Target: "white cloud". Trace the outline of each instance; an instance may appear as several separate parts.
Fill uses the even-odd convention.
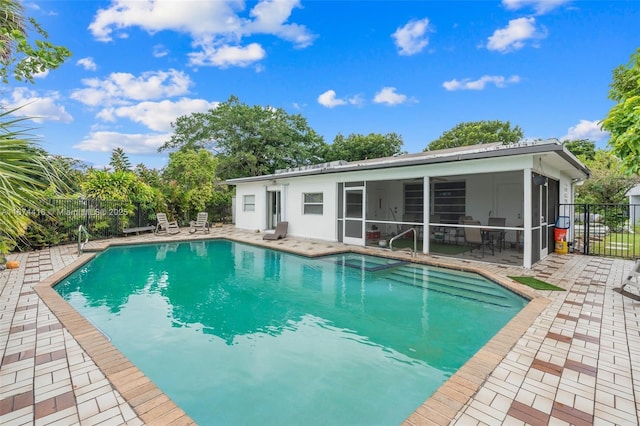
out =
[[[98,68],[92,57],[87,57],[86,58],[82,58],[77,61],[76,64],[83,67],[85,70],[94,71]]]
[[[122,104],[131,100],[140,101],[186,95],[192,82],[188,75],[180,71],[170,70],[168,71],[155,71],[145,72],[137,77],[129,73],[113,73],[103,80],[96,78],[81,80],[87,88],[76,90],[71,94],[71,98],[90,106]]]
[[[598,120],[591,121],[583,119],[576,125],[569,128],[567,134],[561,138],[562,141],[567,140],[575,140],[588,139],[596,142],[604,140],[609,137],[609,133],[605,131],[602,131]]]
[[[294,8],[300,8],[300,0],[261,0],[247,12],[243,0],[190,1],[187,8],[184,2],[172,0],[113,0],[108,7],[97,12],[89,28],[94,37],[101,41],[112,41],[115,36],[121,37],[128,28],[138,27],[152,34],[161,31],[166,30],[189,34],[193,41],[193,45],[201,48],[202,52],[196,52],[195,64],[217,66],[228,66],[233,65],[246,66],[247,61],[253,61],[261,59],[265,56],[264,49],[255,43],[243,48],[241,41],[243,37],[258,34],[269,34],[293,43],[295,47],[302,48],[311,45],[316,36],[303,25],[288,22]],[[223,55],[242,56],[243,60],[226,60]],[[211,54],[221,50],[222,59]]]
[[[128,154],[146,154],[157,153],[157,149],[170,139],[171,133],[161,134],[130,134],[106,131],[93,132],[78,144],[72,147],[83,151],[100,152],[106,153],[113,151],[113,149],[120,147]]]
[[[56,121],[65,123],[69,123],[73,121],[73,117],[68,113],[63,105],[56,103],[60,100],[60,96],[58,92],[49,92],[44,96],[40,96],[37,92],[29,90],[26,88],[17,88],[10,93],[10,98],[1,101],[7,111],[18,107],[11,115],[22,117],[27,117],[31,119],[36,123],[42,123],[46,121]]]
[[[526,7],[531,7],[539,14],[543,14],[552,10],[555,8],[560,6],[569,2],[571,0],[502,0],[502,4],[508,9],[513,10],[517,10]]]
[[[520,82],[520,77],[516,75],[506,78],[503,76],[494,76],[486,75],[476,80],[466,79],[460,80],[454,79],[443,83],[442,85],[447,91],[468,90],[483,90],[487,84],[491,83],[500,88],[505,88],[509,84],[514,84]]]
[[[397,88],[393,87],[384,87],[378,92],[376,94],[373,100],[374,103],[380,103],[390,105],[396,105],[404,103],[410,101],[406,95],[396,93]]]
[[[536,23],[535,18],[531,17],[526,17],[510,20],[508,26],[502,29],[497,30],[488,38],[487,49],[504,53],[520,49],[525,46],[526,40],[537,40],[546,37],[546,33],[537,29],[535,25]]]
[[[246,67],[257,61],[261,60],[267,55],[264,50],[258,43],[252,43],[244,47],[238,46],[225,46],[215,47],[208,43],[201,45],[202,51],[189,54],[191,65],[212,65],[222,68],[226,68],[230,66],[235,66]]]
[[[318,103],[328,108],[332,108],[337,106],[346,105],[361,105],[363,101],[361,95],[355,95],[351,97],[340,99],[336,97],[336,92],[333,90],[328,90],[320,95],[319,95],[317,99]]]
[[[296,47],[303,48],[311,45],[316,37],[307,30],[305,26],[296,24],[284,24],[288,21],[293,9],[301,7],[299,0],[262,0],[250,12],[250,16],[256,19],[252,21],[247,21],[244,26],[242,32],[248,35],[257,33],[272,34],[277,36],[283,39],[294,43]]]
[[[144,102],[130,106],[103,109],[98,113],[98,117],[105,121],[113,122],[120,118],[126,118],[133,122],[142,124],[154,131],[165,132],[172,132],[171,123],[174,123],[178,117],[198,112],[205,112],[216,107],[219,102],[209,102],[202,99],[192,99],[184,98],[176,102],[166,100],[158,102]]]
[[[402,27],[397,29],[392,35],[400,55],[413,55],[422,51],[428,44],[428,38],[426,35],[429,28],[429,18],[425,18],[421,20],[414,20],[410,21]]]
[[[347,104],[346,100],[336,98],[336,92],[333,90],[328,90],[317,97],[318,103],[328,108],[332,108],[338,106]]]
[[[169,50],[163,45],[162,44],[158,44],[153,46],[153,53],[152,53],[154,57],[159,58],[166,56],[169,54]]]

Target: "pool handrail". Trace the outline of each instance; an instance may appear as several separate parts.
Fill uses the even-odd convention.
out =
[[[89,234],[86,228],[81,223],[78,228],[78,255],[81,255],[84,247],[87,243],[89,239]],[[80,241],[82,240],[82,234],[83,232],[85,236],[85,240],[84,242]]]
[[[389,248],[392,252],[393,250],[393,241],[404,235],[410,233],[408,232],[413,231],[413,235],[414,245],[413,249],[411,252],[411,256],[415,258],[417,251],[417,234],[416,229],[412,227],[391,238],[389,241]]]

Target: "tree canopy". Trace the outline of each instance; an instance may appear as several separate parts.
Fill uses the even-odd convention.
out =
[[[328,146],[325,156],[325,161],[334,161],[338,160],[353,161],[368,159],[394,156],[402,153],[401,149],[403,144],[402,137],[395,133],[381,134],[371,133],[367,135],[357,134],[351,134],[345,138],[342,134],[338,134],[334,139],[332,144]]]
[[[118,147],[113,150],[111,155],[109,164],[113,169],[115,171],[131,171],[131,164],[126,154],[122,148]]]
[[[291,115],[282,109],[266,106],[250,106],[241,102],[236,96],[231,96],[228,100],[204,113],[197,113],[179,117],[173,125],[174,132],[170,139],[159,150],[175,149],[184,150],[206,148],[215,152],[220,160],[220,174],[225,178],[262,175],[272,173],[276,170],[321,162],[326,148],[323,138],[308,126],[306,119],[297,114]]]
[[[580,203],[609,204],[615,204],[628,202],[626,195],[628,191],[640,182],[639,176],[628,176],[621,171],[621,160],[607,151],[603,150],[595,150],[594,159],[580,158],[592,172],[592,176],[581,185],[576,187],[577,196],[575,202]]]
[[[582,160],[594,160],[596,151],[595,149],[596,143],[587,139],[582,139],[580,140],[568,140],[563,142],[564,146],[573,154],[577,157]]]
[[[46,40],[48,35],[33,18],[25,18],[24,9],[21,3],[15,0],[0,0],[0,77],[5,84],[11,76],[18,81],[28,81],[33,83],[33,75],[59,67],[65,60],[71,56],[71,52],[65,47],[57,46]],[[34,44],[30,43],[29,37],[40,36],[41,38],[35,40]]]
[[[609,143],[614,154],[621,159],[621,167],[627,174],[640,174],[640,47],[631,56],[630,60],[626,66],[621,65],[614,69],[612,81],[610,85],[609,98],[618,103],[611,108],[607,116],[601,123],[603,129],[610,133]]]
[[[509,121],[492,120],[488,121],[483,121],[463,122],[446,131],[438,138],[429,143],[427,148],[423,149],[426,151],[489,143],[501,142],[505,144],[518,142],[524,135],[522,129],[517,125],[512,128]]]
[[[170,200],[170,208],[176,216],[186,218],[193,217],[199,212],[207,211],[218,217],[222,216],[231,204],[231,194],[226,186],[220,183],[217,173],[219,161],[212,153],[204,149],[186,150],[174,152],[170,154],[169,162],[163,174],[166,184],[167,199]]]

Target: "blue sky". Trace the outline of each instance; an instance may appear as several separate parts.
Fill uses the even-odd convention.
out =
[[[0,92],[0,100],[4,106],[23,106],[18,113],[37,118],[34,131],[41,139],[41,144],[48,152],[77,158],[97,167],[107,166],[112,149],[122,147],[133,164],[143,163],[152,168],[165,166],[169,153],[156,151],[172,134],[170,123],[182,115],[209,110],[234,95],[249,105],[271,105],[305,117],[309,125],[331,143],[337,134],[395,132],[403,137],[405,152],[419,152],[448,129],[463,121],[504,120],[522,127],[526,138],[589,138],[605,148],[608,134],[601,132],[598,124],[613,104],[606,98],[613,68],[626,63],[640,43],[640,1],[509,0],[497,1],[377,1],[270,0],[253,2],[239,1],[172,0],[54,1],[24,1],[26,15],[35,18],[49,34],[51,42],[69,47],[74,56],[59,69],[38,76],[35,86],[12,82]]]

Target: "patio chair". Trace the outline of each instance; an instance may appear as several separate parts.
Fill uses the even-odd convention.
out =
[[[286,222],[279,222],[276,227],[274,233],[265,234],[263,237],[263,240],[276,240],[287,237],[286,236],[288,227],[288,222],[284,221]]]
[[[506,218],[490,217],[488,220],[488,226],[503,227],[503,229],[506,225]],[[496,230],[495,232],[499,235],[496,241],[500,252],[505,247],[505,243],[506,231],[504,230]]]
[[[482,250],[482,257],[484,257],[484,250],[485,246],[491,247],[493,255],[493,248],[491,245],[491,240],[487,238],[485,233],[479,228],[481,222],[477,221],[464,221],[464,225],[468,225],[479,226],[477,227],[464,227],[464,236],[466,245],[470,246],[472,251],[476,246]]]
[[[640,259],[638,259],[633,267],[629,273],[627,278],[622,285],[621,290],[624,290],[625,286],[630,285],[634,287],[640,291]]]
[[[177,221],[169,221],[167,217],[166,213],[156,213],[157,221],[157,226],[156,224],[155,234],[175,234],[181,232]]]
[[[456,227],[454,232],[453,233],[452,239],[454,240],[455,244],[458,244],[459,240],[463,240],[464,242],[464,228],[460,227]],[[465,221],[472,221],[474,220],[472,216],[460,216],[458,220],[458,224],[463,226]]]
[[[190,223],[190,228],[189,232],[192,234],[198,231],[202,231],[205,233],[209,233],[210,228],[208,220],[208,212],[201,212],[197,214],[197,218],[194,222],[193,219]]]

